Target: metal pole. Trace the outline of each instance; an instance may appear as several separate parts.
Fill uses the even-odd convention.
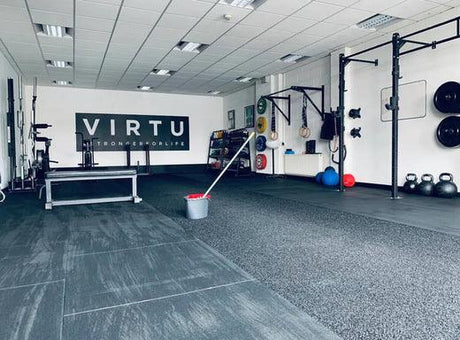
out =
[[[392,116],[392,162],[391,199],[399,199],[398,188],[398,140],[399,98],[399,90],[400,68],[399,56],[401,46],[399,33],[394,33],[392,40],[392,96],[391,100]]]
[[[343,175],[344,175],[344,116],[345,106],[344,108],[345,84],[345,72],[346,60],[343,53],[339,57],[339,104],[338,108],[339,124],[340,128],[339,133],[339,191],[342,192],[344,191]]]

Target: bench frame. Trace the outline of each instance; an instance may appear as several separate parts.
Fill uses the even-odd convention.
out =
[[[137,173],[128,175],[127,174],[119,175],[109,175],[105,176],[100,174],[98,175],[92,175],[89,171],[86,176],[75,176],[51,178],[45,178],[46,196],[45,210],[51,210],[55,206],[75,205],[84,204],[119,202],[132,201],[135,203],[139,203],[143,200],[137,194]],[[88,181],[91,180],[109,180],[111,179],[131,179],[132,183],[132,192],[131,196],[123,196],[100,198],[89,198],[65,200],[52,200],[52,182]]]

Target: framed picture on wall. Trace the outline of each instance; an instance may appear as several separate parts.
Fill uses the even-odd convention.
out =
[[[248,128],[253,128],[255,124],[254,118],[255,106],[253,105],[249,105],[251,106],[247,106],[244,108],[245,116],[245,127]]]
[[[228,112],[228,123],[227,125],[228,129],[235,129],[235,110],[231,110],[229,111]]]

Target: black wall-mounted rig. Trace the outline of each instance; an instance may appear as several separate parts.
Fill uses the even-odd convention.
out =
[[[392,44],[392,95],[388,107],[392,112],[392,160],[391,175],[392,179],[391,190],[391,198],[395,199],[399,198],[398,187],[398,153],[399,115],[399,88],[401,76],[400,75],[400,57],[427,48],[435,49],[439,45],[460,38],[460,16],[423,29],[422,29],[401,37],[399,33],[394,33],[391,41],[388,41],[347,56],[340,54],[339,59],[339,101],[338,114],[340,122],[339,141],[339,190],[344,192],[343,174],[344,176],[344,131],[345,93],[345,70],[347,65],[351,62],[357,62],[373,64],[378,67],[378,60],[374,60],[356,59],[355,57],[388,45]],[[409,38],[425,32],[430,31],[449,24],[455,24],[455,34],[437,41],[427,42],[413,40]],[[407,45],[419,45],[402,51],[402,48]]]
[[[294,86],[293,86],[261,97],[264,98],[272,103],[272,104],[282,115],[285,118],[289,126],[291,123],[291,95],[283,96],[279,96],[277,95],[289,91],[293,91],[302,93],[313,106],[322,119],[324,119],[325,109],[324,110],[325,94],[325,88],[323,84],[321,87]],[[308,93],[308,91],[321,91],[321,102],[320,107],[316,104]],[[283,110],[276,102],[276,100],[287,100],[288,104],[287,114]]]

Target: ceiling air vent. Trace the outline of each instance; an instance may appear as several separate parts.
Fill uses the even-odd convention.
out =
[[[356,24],[356,27],[363,29],[369,30],[373,30],[374,31],[381,28],[386,27],[397,22],[401,20],[400,18],[394,17],[389,15],[381,14],[376,14]]]

